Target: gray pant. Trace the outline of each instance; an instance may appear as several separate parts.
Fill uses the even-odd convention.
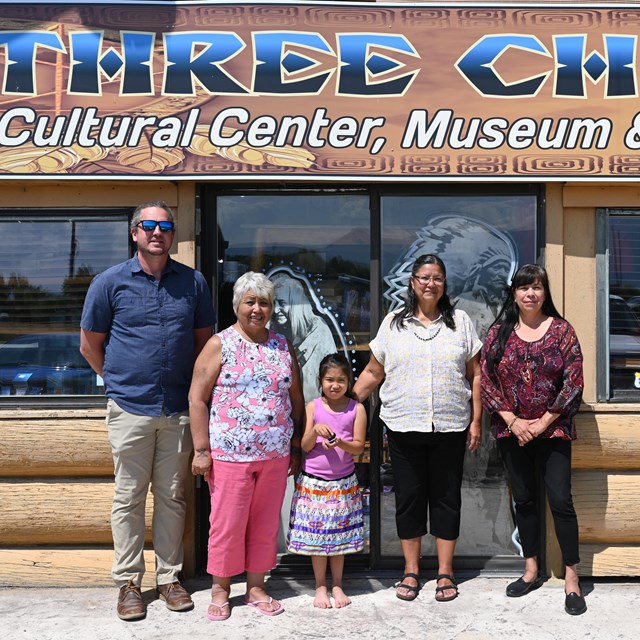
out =
[[[150,483],[154,499],[152,530],[153,545],[156,557],[156,580],[159,585],[175,582],[182,567],[183,553],[182,539],[186,512],[185,483],[189,473],[188,464],[192,448],[192,442],[187,412],[168,417],[137,416],[123,410],[112,400],[108,400],[106,419],[115,468],[115,486],[111,522],[115,553],[112,576],[117,585],[121,586],[131,580],[140,585],[145,569],[144,557],[145,525],[145,504]]]

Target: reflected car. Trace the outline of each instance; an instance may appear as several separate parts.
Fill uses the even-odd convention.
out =
[[[609,340],[610,362],[610,387],[612,397],[623,397],[627,395],[636,398],[640,388],[640,320],[622,297],[615,295],[609,295],[609,327],[610,333]],[[635,393],[629,394],[630,390]]]
[[[625,300],[625,301],[629,307],[640,320],[640,296],[633,296]]]
[[[82,395],[102,393],[103,389],[97,386],[98,378],[79,351],[80,340],[79,333],[53,333],[21,335],[0,345],[0,395],[6,396],[25,395]]]

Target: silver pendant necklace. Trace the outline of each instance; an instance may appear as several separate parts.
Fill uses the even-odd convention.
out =
[[[419,335],[413,329],[413,333],[420,341],[427,342],[433,340],[439,333],[442,327],[441,323],[435,333],[427,337],[423,337]]]

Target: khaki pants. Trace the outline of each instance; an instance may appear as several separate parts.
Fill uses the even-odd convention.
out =
[[[156,578],[158,586],[177,581],[183,560],[182,540],[186,510],[185,483],[189,473],[188,464],[192,448],[192,442],[187,412],[168,417],[137,416],[123,410],[112,400],[108,400],[106,419],[115,468],[115,488],[111,521],[115,555],[111,576],[119,587],[131,580],[139,586],[144,573],[145,505],[150,483],[154,498],[154,508],[152,524],[152,537],[156,560]]]

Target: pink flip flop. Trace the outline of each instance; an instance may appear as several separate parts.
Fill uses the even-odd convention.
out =
[[[280,602],[278,608],[271,610],[262,609],[257,605],[264,604],[270,604],[273,602],[273,598],[269,597],[269,600],[253,601],[244,600],[245,604],[256,609],[260,613],[264,615],[271,616],[279,615],[284,611],[284,607]]]
[[[216,614],[212,614],[207,611],[207,618],[212,621],[222,621],[228,619],[230,616],[229,600],[221,604],[218,604],[212,601],[209,606],[213,606],[218,608],[222,613]],[[222,611],[226,606],[226,610],[223,614]]]

